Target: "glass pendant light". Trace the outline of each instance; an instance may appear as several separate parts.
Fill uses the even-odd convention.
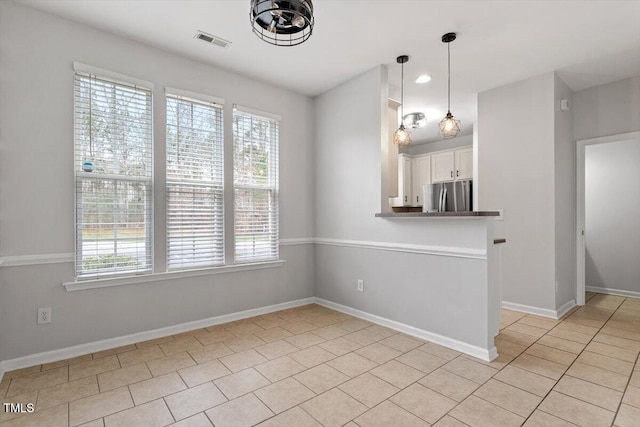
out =
[[[448,54],[448,111],[446,115],[439,124],[439,133],[443,138],[447,139],[455,137],[460,131],[459,125],[460,121],[453,116],[450,110],[450,83],[451,79],[450,66],[450,43],[456,39],[456,33],[448,33],[442,36],[442,42],[447,44]]]
[[[408,146],[411,142],[411,136],[410,131],[405,128],[403,121],[402,120],[399,128],[394,132],[393,137],[394,144],[400,147],[404,146]],[[397,57],[397,63],[401,63],[401,117],[405,118],[404,117],[404,72],[403,74],[404,63],[408,62],[409,58],[407,55],[402,55]]]

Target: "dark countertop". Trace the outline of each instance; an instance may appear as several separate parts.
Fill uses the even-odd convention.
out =
[[[376,213],[374,217],[389,218],[396,218],[407,217],[411,218],[432,217],[490,217],[499,216],[499,211],[473,211],[471,212],[432,212],[428,213],[420,212],[398,212]]]

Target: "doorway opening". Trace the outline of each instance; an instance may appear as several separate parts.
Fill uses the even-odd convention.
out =
[[[577,251],[576,255],[577,269],[576,301],[578,305],[585,305],[585,291],[640,297],[640,265],[638,261],[640,257],[640,131],[577,141],[577,197],[576,220]]]

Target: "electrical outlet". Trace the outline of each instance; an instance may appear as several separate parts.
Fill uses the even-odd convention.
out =
[[[357,291],[362,292],[364,291],[364,281],[362,279],[358,279],[357,284]]]
[[[51,323],[51,310],[50,306],[45,308],[40,308],[38,309],[38,313],[37,324],[44,324]]]

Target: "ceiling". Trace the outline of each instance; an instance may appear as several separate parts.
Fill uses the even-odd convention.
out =
[[[462,121],[462,133],[467,134],[476,118],[476,93],[555,70],[573,91],[640,74],[640,1],[556,0],[505,1],[365,0],[315,0],[315,33],[301,46],[285,48],[272,46],[258,39],[251,31],[248,0],[211,1],[87,0],[18,0],[21,3],[175,53],[272,83],[309,96],[315,96],[379,64],[389,65],[389,82],[398,87],[400,82],[400,68],[394,59],[401,54],[409,54],[410,60],[405,66],[405,112],[424,111],[431,122],[424,128],[414,131],[413,141],[422,142],[437,140],[437,123],[446,112],[447,46],[440,41],[442,34],[452,31],[458,33],[458,39],[451,44],[452,82],[452,113]],[[233,42],[225,50],[197,40],[193,37],[198,29]],[[432,81],[421,86],[413,82],[422,72],[431,75]]]

